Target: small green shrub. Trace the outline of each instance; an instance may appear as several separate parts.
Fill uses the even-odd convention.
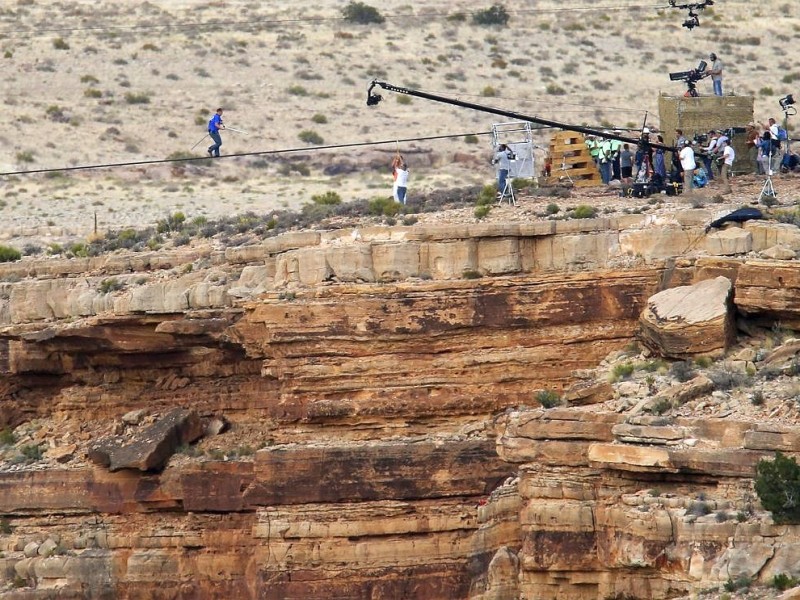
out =
[[[41,446],[37,444],[30,444],[23,446],[20,450],[21,455],[29,462],[34,462],[42,459],[43,453]]]
[[[597,208],[587,205],[583,204],[576,207],[572,212],[572,217],[576,219],[585,219],[594,218],[597,213]]]
[[[297,84],[291,86],[287,89],[287,93],[291,95],[298,96],[307,96],[308,92],[306,88],[301,85]]]
[[[18,162],[23,163],[31,163],[35,161],[34,155],[32,151],[21,151],[16,153],[16,158]]]
[[[695,364],[700,368],[706,368],[710,367],[713,363],[713,359],[707,356],[700,356],[695,359]]]
[[[654,414],[661,415],[667,412],[672,408],[672,404],[670,400],[666,398],[658,398],[649,408],[649,412]]]
[[[481,92],[482,97],[493,97],[497,96],[497,90],[492,86],[488,85],[486,86],[485,86]]]
[[[473,134],[469,134],[464,137],[464,143],[472,145],[480,143],[477,135]]]
[[[127,104],[150,104],[150,95],[146,93],[142,92],[138,93],[132,92],[126,92],[124,97]]]
[[[326,116],[320,113],[317,113],[313,115],[311,120],[315,123],[320,124],[325,124],[329,121],[328,120]]]
[[[734,579],[729,579],[723,586],[724,590],[728,592],[735,592],[741,590],[750,588],[753,582],[749,576],[743,574]]]
[[[760,406],[764,404],[765,399],[764,394],[762,390],[755,390],[751,397],[751,403],[755,406]]]
[[[80,81],[82,83],[89,84],[91,85],[99,83],[99,79],[92,75],[86,74],[88,75],[85,75],[81,76]]]
[[[558,406],[562,404],[562,400],[559,394],[552,390],[540,390],[536,393],[535,400],[544,408],[549,409]]]
[[[473,269],[467,269],[462,272],[462,278],[470,280],[478,279],[482,278],[482,274],[480,272]]]
[[[553,203],[549,203],[546,208],[545,210],[547,215],[554,215],[560,212],[560,208],[557,204]]]
[[[177,232],[182,230],[186,220],[186,215],[182,212],[178,211],[158,221],[157,228],[157,233]]]
[[[236,450],[236,454],[241,457],[242,456],[250,456],[255,453],[254,449],[248,445],[241,445]]]
[[[703,500],[693,501],[687,510],[687,513],[692,515],[699,516],[704,516],[710,514],[712,510],[709,504]]]
[[[411,96],[403,94],[396,96],[396,102],[399,104],[404,105],[408,105],[412,104],[413,101]]]
[[[483,205],[476,206],[473,213],[475,218],[480,220],[486,217],[490,212],[493,206],[489,204],[481,204]]]
[[[497,199],[497,190],[495,186],[490,184],[487,184],[482,187],[480,191],[476,200],[476,205],[480,206],[485,205],[492,205],[496,203]]]
[[[84,96],[88,98],[101,98],[103,93],[99,90],[95,88],[87,88],[84,92]]]
[[[472,22],[477,25],[489,26],[494,25],[504,26],[508,23],[510,16],[504,7],[498,3],[489,8],[475,12],[472,18]]]
[[[316,145],[320,145],[324,143],[324,139],[317,133],[312,130],[302,130],[298,135],[299,139],[305,143]]]
[[[98,290],[101,294],[105,294],[124,289],[125,284],[115,278],[107,278],[102,281],[99,286]]]
[[[380,24],[386,20],[377,9],[362,2],[351,2],[342,9],[342,13],[344,20],[351,23],[364,24]]]
[[[0,430],[0,446],[7,445],[12,445],[16,443],[16,438],[13,432],[10,428],[6,427]]]
[[[552,95],[566,95],[567,93],[566,89],[554,83],[549,83],[546,87],[546,93]]]
[[[377,216],[385,216],[389,217],[396,216],[399,212],[402,205],[399,203],[394,201],[392,197],[386,198],[375,198],[369,201],[368,206],[368,211],[370,215]]]
[[[71,49],[69,45],[64,39],[59,37],[53,40],[53,48],[57,50],[66,50]]]
[[[788,457],[777,451],[774,460],[761,459],[756,466],[755,490],[764,508],[772,513],[773,519],[777,524],[795,524],[800,523],[800,469],[794,457]]]
[[[625,362],[627,363],[618,364],[613,367],[612,372],[612,381],[616,382],[621,380],[626,379],[631,376],[635,368],[633,363]]]
[[[8,246],[0,245],[0,262],[13,262],[21,259],[21,252],[15,248]]]
[[[324,205],[337,205],[341,204],[342,200],[340,195],[334,191],[328,191],[323,194],[312,195],[312,200],[315,204]]]
[[[784,573],[781,573],[774,575],[771,585],[774,588],[781,591],[796,587],[800,584],[800,580],[793,577]]]

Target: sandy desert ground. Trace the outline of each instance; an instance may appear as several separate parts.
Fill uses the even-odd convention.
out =
[[[474,25],[471,16],[492,3],[422,0],[410,4],[372,3],[386,19],[383,24],[359,25],[342,20],[343,0],[320,0],[310,5],[285,2],[163,0],[114,2],[15,0],[0,5],[0,64],[4,78],[0,94],[6,126],[0,133],[0,211],[5,241],[38,236],[43,240],[88,235],[97,219],[98,230],[151,224],[178,209],[191,217],[299,207],[317,193],[335,190],[346,200],[389,195],[391,184],[388,163],[396,148],[409,156],[412,194],[443,187],[492,182],[489,131],[502,117],[387,92],[378,108],[365,106],[367,84],[374,79],[567,123],[624,127],[658,124],[657,94],[681,94],[685,85],[669,80],[669,72],[690,69],[714,50],[725,63],[725,92],[756,95],[756,118],[782,117],[778,98],[799,91],[800,66],[790,57],[800,38],[800,12],[788,1],[719,0],[700,15],[701,26],[691,31],[681,25],[687,14],[662,2],[544,0],[504,3],[511,19],[505,27]],[[204,155],[206,123],[217,106],[225,107],[225,123],[248,133],[225,132],[222,153],[246,155],[184,165],[171,163],[64,171],[58,169]],[[353,172],[332,174],[329,167],[349,161]],[[546,147],[551,130],[536,135],[536,142]],[[316,145],[355,145],[320,151]],[[703,79],[699,90],[711,93],[711,82]],[[396,142],[436,136],[443,139]],[[49,173],[11,173],[52,169]],[[477,144],[464,136],[477,133]]]

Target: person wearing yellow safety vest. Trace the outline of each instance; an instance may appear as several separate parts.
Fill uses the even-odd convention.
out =
[[[598,156],[601,179],[604,184],[608,184],[611,179],[612,157],[612,145],[610,139],[603,139],[600,143]]]
[[[600,143],[594,135],[588,135],[585,140],[585,144],[590,153],[590,155],[596,166],[598,163],[598,158],[600,150]]]
[[[611,180],[621,180],[620,153],[622,146],[622,142],[618,140],[611,140],[612,162],[612,171]]]

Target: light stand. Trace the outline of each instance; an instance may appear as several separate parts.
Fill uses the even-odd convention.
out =
[[[561,168],[560,166],[559,172],[563,172],[565,174],[558,177],[560,182],[565,176],[574,187],[574,182],[569,173],[569,167],[566,163],[566,152],[562,156]]]
[[[770,198],[777,199],[777,195],[772,181],[773,169],[773,153],[775,152],[771,143],[768,163],[767,176],[758,199],[760,201],[764,198]],[[796,109],[792,106],[795,102],[794,97],[790,94],[779,100],[779,104],[784,112],[783,126],[784,130],[788,131],[788,116],[796,114]],[[782,153],[782,143],[780,140],[777,152]]]

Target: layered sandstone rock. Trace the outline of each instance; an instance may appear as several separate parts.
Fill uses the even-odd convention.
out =
[[[0,572],[8,598],[15,579],[30,597],[213,598],[594,598],[623,593],[659,598],[671,590],[696,591],[733,573],[753,573],[763,578],[790,565],[798,542],[793,531],[777,528],[754,506],[750,481],[756,460],[796,444],[794,429],[721,420],[644,417],[653,395],[624,413],[603,410],[616,394],[610,383],[578,376],[635,339],[646,300],[661,290],[724,276],[733,283],[735,309],[760,318],[798,318],[791,292],[798,270],[792,262],[744,261],[727,253],[800,244],[785,226],[746,225],[734,236],[702,238],[709,212],[690,211],[667,217],[628,216],[616,219],[294,233],[247,247],[3,265],[0,295],[0,426],[11,425],[22,437],[14,449],[38,447],[43,459],[3,462],[0,471]],[[164,469],[150,470],[146,461],[119,463],[117,472],[85,461],[90,444],[107,435],[124,439],[175,409],[194,411],[202,423],[213,419],[231,426],[172,457]],[[666,393],[676,405],[709,391],[708,380],[699,379]],[[561,393],[572,408],[536,409],[538,389]],[[716,517],[720,511],[746,514],[743,522]],[[694,256],[712,250],[726,256]]]
[[[691,286],[681,286],[663,291],[651,297],[641,316],[642,338],[647,345],[656,349],[663,356],[674,358],[685,358],[699,355],[722,354],[734,339],[735,327],[731,301],[733,286],[729,279],[721,276],[700,282]]]

